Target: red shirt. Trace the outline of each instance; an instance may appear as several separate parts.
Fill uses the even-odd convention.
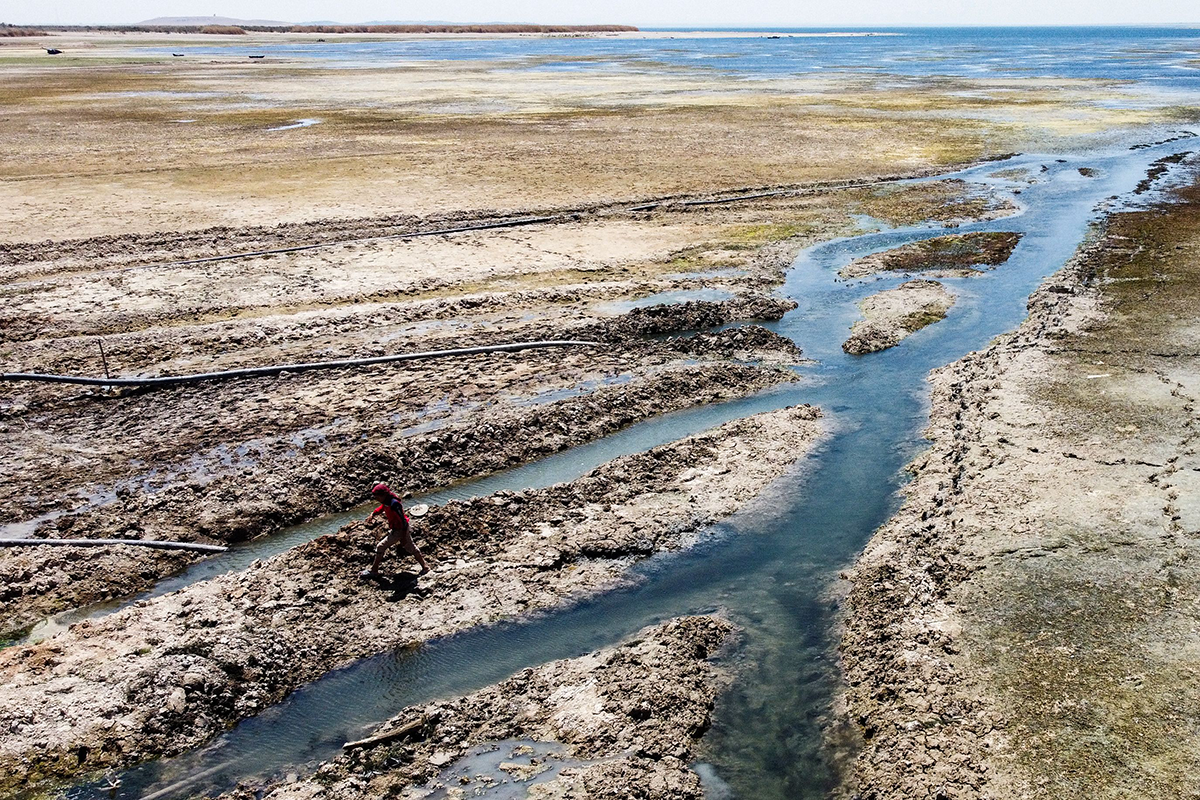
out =
[[[404,513],[402,502],[396,497],[391,497],[376,509],[374,513],[378,514],[381,510],[384,514],[390,527],[397,530],[403,530],[407,528],[409,521],[407,517]]]

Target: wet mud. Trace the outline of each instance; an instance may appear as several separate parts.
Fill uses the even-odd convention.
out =
[[[563,603],[570,598],[619,586],[633,563],[657,552],[688,546],[712,523],[732,513],[792,467],[821,434],[820,411],[805,405],[748,417],[683,440],[609,462],[580,479],[541,490],[500,494],[436,508],[416,523],[414,537],[435,566],[431,574],[418,579],[392,556],[381,585],[358,576],[372,555],[377,533],[359,522],[250,567],[133,606],[96,622],[84,622],[38,645],[12,647],[0,653],[0,723],[8,733],[0,746],[2,789],[184,751],[279,700],[296,687],[354,659]]]
[[[705,795],[698,774],[689,767],[695,746],[710,724],[715,698],[727,678],[709,659],[737,639],[731,624],[717,616],[683,617],[643,631],[630,641],[578,658],[534,667],[474,694],[406,709],[365,738],[383,741],[356,748],[319,766],[310,776],[288,775],[260,784],[246,784],[221,796],[226,800],[305,798],[566,797],[639,797],[651,800],[701,800]],[[490,772],[482,766],[489,761],[497,766]]]

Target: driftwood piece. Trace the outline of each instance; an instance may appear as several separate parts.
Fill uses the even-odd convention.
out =
[[[344,743],[343,749],[348,750],[375,746],[385,744],[405,738],[421,729],[431,720],[423,716],[394,729],[365,739]]]

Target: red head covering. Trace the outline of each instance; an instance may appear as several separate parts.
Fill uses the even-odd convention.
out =
[[[388,498],[398,500],[400,499],[398,495],[389,488],[387,484],[381,482],[375,485],[372,490],[372,495],[383,494]]]

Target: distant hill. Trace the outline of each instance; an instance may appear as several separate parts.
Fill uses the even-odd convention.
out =
[[[135,24],[145,26],[195,26],[218,25],[253,26],[284,27],[290,26],[294,23],[281,21],[263,20],[248,20],[217,16],[204,16],[182,17],[160,17],[143,21]]]

